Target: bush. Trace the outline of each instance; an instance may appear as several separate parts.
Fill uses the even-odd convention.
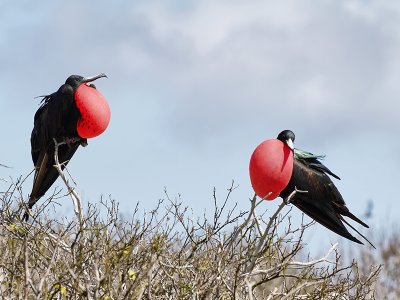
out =
[[[83,213],[81,220],[57,220],[50,217],[49,209],[60,194],[54,194],[43,204],[35,209],[29,222],[22,222],[19,217],[23,200],[21,189],[22,181],[17,181],[1,194],[2,208],[0,230],[0,293],[6,299],[226,299],[363,299],[375,297],[374,291],[380,266],[364,265],[360,268],[355,260],[344,266],[336,244],[322,257],[313,260],[306,254],[302,240],[303,232],[314,223],[303,224],[300,228],[293,228],[288,213],[281,214],[283,203],[275,213],[265,211],[259,215],[256,211],[258,203],[256,197],[250,200],[250,211],[238,212],[235,205],[229,210],[229,198],[234,189],[234,184],[228,189],[226,197],[222,202],[218,201],[214,190],[214,209],[212,217],[192,217],[180,198],[171,199],[167,193],[152,211],[140,215],[137,207],[128,221],[119,212],[117,202],[111,200],[103,201],[97,206],[89,204]]]

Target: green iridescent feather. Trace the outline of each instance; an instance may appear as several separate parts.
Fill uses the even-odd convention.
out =
[[[309,158],[320,159],[324,159],[325,157],[325,155],[318,155],[299,149],[295,148],[294,151],[294,157],[297,159],[305,159]]]

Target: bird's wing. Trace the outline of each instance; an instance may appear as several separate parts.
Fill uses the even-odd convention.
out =
[[[324,158],[326,156],[322,155],[316,155],[306,151],[299,149],[295,148],[294,151],[294,157],[299,160],[303,161],[307,166],[316,170],[330,175],[339,180],[340,180],[340,178],[324,165],[320,160]]]
[[[55,161],[54,156],[55,150],[55,146],[53,138],[60,139],[64,137],[65,120],[73,101],[73,94],[64,91],[67,90],[62,86],[57,92],[45,97],[41,106],[36,113],[34,119],[34,127],[31,136],[31,149],[32,159],[36,169],[34,178],[34,182],[28,205],[30,209],[47,191],[59,176],[58,172],[54,167]],[[63,145],[59,146],[58,155],[60,164],[64,168],[68,162],[72,157],[79,146],[79,142],[68,145]],[[61,140],[56,141],[61,143]]]
[[[291,202],[309,216],[332,231],[354,242],[362,244],[362,242],[349,233],[342,221],[343,219],[342,215],[347,216],[364,226],[368,227],[365,223],[360,220],[350,213],[341,195],[329,177],[324,173],[309,167],[300,160],[295,159],[292,176],[288,185],[279,195],[283,198],[288,197],[296,188],[301,191],[307,191],[307,193],[297,192]]]
[[[31,134],[31,153],[33,162],[35,167],[37,166],[40,155],[44,153],[43,149],[46,149],[46,147],[49,143],[50,138],[48,133],[47,126],[42,125],[48,120],[48,102],[51,98],[52,94],[43,98],[42,104],[39,108],[35,114],[34,119],[34,127]]]

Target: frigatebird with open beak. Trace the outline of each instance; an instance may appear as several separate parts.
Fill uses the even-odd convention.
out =
[[[270,161],[268,165],[261,163],[257,160],[261,160],[265,162],[265,158],[255,151],[250,162],[250,174],[252,181],[253,187],[259,196],[260,187],[256,188],[260,172],[268,169],[268,177],[263,178],[266,186],[266,178],[269,182],[286,168],[292,167],[291,176],[284,176],[288,182],[284,188],[278,193],[275,187],[268,187],[267,191],[274,191],[274,194],[286,199],[296,190],[289,201],[310,217],[337,234],[350,240],[357,243],[364,244],[349,232],[343,223],[348,225],[374,247],[372,243],[343,218],[347,217],[367,228],[370,227],[349,211],[342,196],[328,175],[340,180],[339,177],[322,164],[320,160],[323,156],[316,155],[293,147],[295,138],[294,132],[287,130],[280,132],[276,140],[268,140],[277,143],[282,142],[282,146],[276,147],[273,151],[269,148],[263,150],[263,152],[270,151],[277,157],[286,157],[289,148],[292,152],[293,160],[285,159],[284,163],[280,163],[275,166]],[[262,195],[266,192],[264,187]],[[266,198],[268,201],[273,199]],[[275,157],[274,162],[278,160]]]
[[[35,168],[35,172],[33,186],[28,203],[29,210],[43,196],[60,175],[54,166],[55,162],[55,141],[59,144],[58,149],[58,159],[63,170],[80,145],[87,146],[87,138],[91,138],[99,135],[107,128],[110,120],[110,110],[107,102],[102,94],[96,90],[95,86],[90,82],[103,77],[107,77],[104,73],[99,75],[87,78],[77,75],[73,75],[67,78],[66,82],[55,92],[49,95],[43,97],[41,104],[34,117],[34,126],[31,136],[31,150],[32,158]],[[29,215],[27,212],[23,218],[28,219]]]

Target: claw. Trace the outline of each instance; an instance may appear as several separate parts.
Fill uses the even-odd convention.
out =
[[[87,139],[81,138],[80,140],[80,144],[82,147],[86,147],[88,144]]]
[[[71,147],[71,145],[77,143],[77,142],[81,142],[82,139],[79,137],[64,137],[63,141],[70,149]]]

